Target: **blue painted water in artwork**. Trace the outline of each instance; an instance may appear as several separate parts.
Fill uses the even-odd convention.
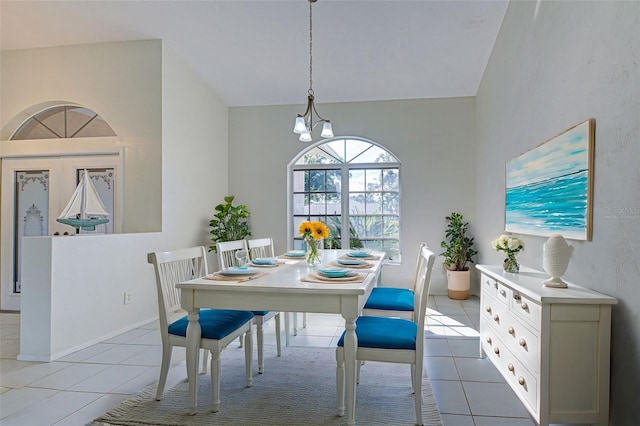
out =
[[[510,228],[515,231],[528,231],[559,233],[567,235],[585,234],[587,225],[588,177],[588,170],[582,170],[577,172],[555,177],[549,179],[506,189],[506,230]]]

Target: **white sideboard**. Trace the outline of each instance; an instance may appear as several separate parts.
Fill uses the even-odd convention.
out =
[[[542,283],[549,276],[543,272],[523,267],[518,274],[505,273],[500,265],[476,265],[481,274],[480,355],[491,360],[537,423],[545,426],[551,423],[587,423],[608,425],[609,402],[611,307],[618,301],[614,298],[570,283],[566,289],[544,287]]]

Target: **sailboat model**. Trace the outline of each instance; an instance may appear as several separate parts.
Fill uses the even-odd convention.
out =
[[[85,168],[83,177],[72,195],[70,200],[65,208],[56,220],[61,223],[75,227],[91,231],[95,231],[95,226],[109,222],[108,218],[109,214],[106,210],[96,190],[89,177],[87,170]]]

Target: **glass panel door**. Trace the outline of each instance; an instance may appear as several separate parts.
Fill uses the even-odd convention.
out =
[[[109,216],[109,223],[96,226],[96,231],[81,231],[81,234],[112,233],[121,231],[120,217],[122,207],[120,199],[122,193],[121,183],[118,178],[122,166],[120,155],[96,155],[94,156],[83,156],[16,158],[3,158],[1,170],[1,222],[2,232],[0,236],[0,310],[20,310],[21,278],[21,254],[23,237],[32,236],[60,235],[60,238],[69,238],[77,233],[74,227],[57,222],[56,220],[70,199],[86,168]]]

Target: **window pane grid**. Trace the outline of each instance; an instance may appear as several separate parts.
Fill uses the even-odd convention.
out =
[[[384,251],[388,260],[399,261],[400,210],[399,171],[396,158],[382,148],[372,143],[360,140],[340,139],[330,141],[311,149],[300,157],[292,168],[293,184],[292,191],[293,207],[292,211],[294,248],[305,248],[298,234],[298,226],[304,221],[322,221],[330,228],[330,237],[325,240],[324,248],[341,248],[347,242],[350,248],[367,248]],[[327,163],[329,158],[343,164],[339,170]],[[347,214],[347,223],[343,223],[342,217],[343,211]],[[346,196],[347,206],[343,206],[342,199]],[[343,230],[349,234],[343,235]]]

